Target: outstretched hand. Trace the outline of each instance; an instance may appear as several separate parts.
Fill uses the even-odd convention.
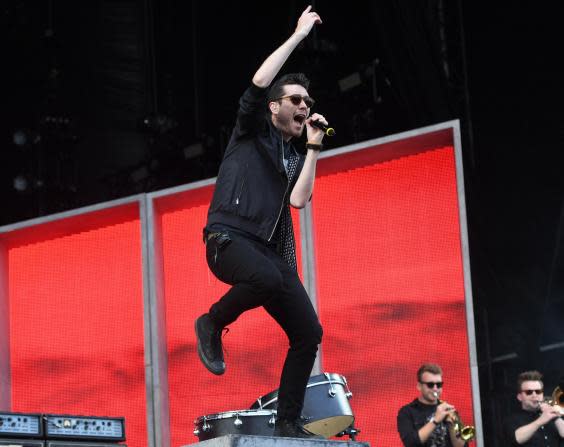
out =
[[[310,4],[302,13],[298,21],[296,28],[295,33],[303,36],[304,37],[308,35],[314,25],[323,23],[320,17],[316,12],[311,11],[312,7]]]
[[[311,5],[304,10],[299,19],[294,33],[279,47],[271,54],[267,58],[259,68],[252,79],[253,84],[261,88],[265,88],[269,86],[287,59],[297,46],[310,32],[314,25],[322,23],[321,19],[317,13],[311,11]]]

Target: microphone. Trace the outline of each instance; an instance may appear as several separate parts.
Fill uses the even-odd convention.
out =
[[[326,126],[326,125],[318,121],[311,121],[311,125],[315,127],[324,131],[325,135],[330,136],[334,136],[336,133],[334,129],[334,128]]]

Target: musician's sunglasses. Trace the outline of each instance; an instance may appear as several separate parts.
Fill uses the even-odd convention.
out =
[[[538,395],[543,394],[543,389],[535,389],[533,390],[520,390],[524,393],[529,396],[533,394],[534,393]]]
[[[298,106],[302,103],[302,99],[308,108],[312,108],[316,101],[312,98],[308,96],[303,96],[298,94],[295,94],[291,95],[287,95],[276,99],[275,101],[288,98],[292,103],[293,105]]]
[[[440,389],[443,385],[443,382],[419,382],[426,385],[429,389],[433,389],[435,386]]]

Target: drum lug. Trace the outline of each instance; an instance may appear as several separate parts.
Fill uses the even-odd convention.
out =
[[[334,398],[336,394],[335,390],[334,389],[333,384],[331,381],[330,374],[328,373],[324,373],[324,374],[326,378],[329,383],[329,388],[328,395],[332,398]]]
[[[202,426],[202,429],[204,433],[210,431],[211,427],[207,422],[207,420],[205,416],[204,418],[204,422]]]
[[[240,427],[244,424],[243,423],[239,418],[239,414],[237,412],[236,417],[236,418],[234,422],[235,427],[239,428]]]
[[[347,382],[346,377],[343,376],[343,380],[346,388],[346,391],[345,396],[349,399],[353,397],[353,394],[350,389]]]
[[[275,425],[276,419],[274,414],[274,412],[268,422],[268,424],[270,427],[274,427]]]

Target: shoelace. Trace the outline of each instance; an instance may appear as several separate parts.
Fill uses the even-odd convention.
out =
[[[224,346],[222,340],[222,338],[231,330],[227,327],[225,327],[219,331],[215,332],[218,336],[216,340],[219,346],[218,347],[218,352],[227,354],[226,353],[228,352],[224,349]]]

